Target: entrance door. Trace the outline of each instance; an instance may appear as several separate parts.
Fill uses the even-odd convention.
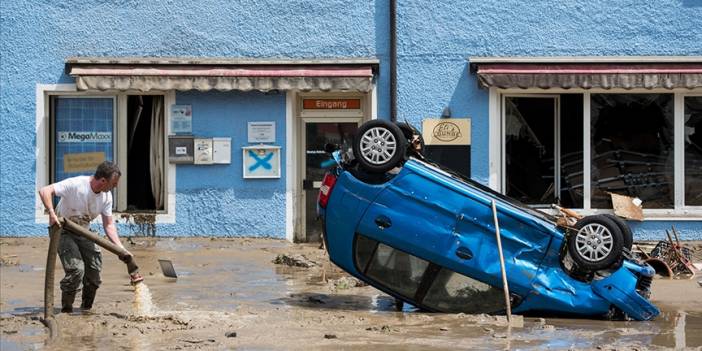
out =
[[[351,147],[354,136],[361,119],[345,119],[339,122],[325,122],[305,120],[303,139],[305,143],[303,147],[305,164],[303,187],[305,211],[306,242],[317,242],[321,241],[322,227],[321,221],[317,220],[316,205],[317,197],[323,176],[328,168],[332,165],[330,156],[324,150],[325,144],[329,143]]]

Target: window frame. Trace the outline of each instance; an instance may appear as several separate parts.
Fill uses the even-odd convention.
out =
[[[583,160],[591,160],[591,94],[673,94],[674,148],[674,191],[673,208],[663,209],[643,209],[646,220],[671,220],[694,221],[702,219],[702,206],[684,206],[684,98],[691,96],[702,96],[702,91],[685,89],[648,89],[592,89],[588,90],[580,89],[503,89],[492,87],[489,90],[489,155],[490,159],[488,185],[500,193],[504,193],[506,176],[506,169],[504,165],[504,134],[505,110],[504,101],[506,96],[515,97],[523,97],[546,96],[556,94],[583,94]],[[595,209],[591,207],[591,167],[590,162],[583,162],[583,183],[584,189],[583,208],[575,209],[583,215],[589,215],[607,213],[613,213],[612,209]],[[549,209],[540,209],[545,212],[555,214],[557,210]]]
[[[79,91],[75,84],[36,84],[36,124],[35,128],[36,136],[36,165],[35,182],[37,190],[51,182],[55,153],[53,146],[54,137],[52,133],[54,126],[50,100],[54,97],[87,98],[113,98],[114,117],[113,142],[113,158],[120,166],[123,172],[119,186],[115,190],[113,218],[120,218],[120,214],[126,209],[127,183],[128,171],[126,167],[126,142],[118,142],[122,137],[127,135],[127,96],[132,95],[159,95],[164,97],[164,152],[168,152],[167,137],[170,133],[170,106],[175,104],[175,91],[154,91],[150,92],[130,91]],[[164,201],[164,210],[156,211],[156,224],[165,223],[175,223],[176,196],[175,191],[175,165],[168,162],[168,155],[164,154],[164,186],[166,190]],[[48,218],[45,214],[45,210],[37,191],[35,195],[35,223],[48,224]],[[134,224],[132,216],[124,220],[128,224]],[[101,219],[99,215],[94,221],[101,224]]]

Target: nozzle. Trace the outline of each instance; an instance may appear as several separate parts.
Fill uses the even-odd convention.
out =
[[[131,285],[135,285],[143,281],[144,281],[144,277],[138,272],[133,272],[135,273],[130,274],[130,281]]]

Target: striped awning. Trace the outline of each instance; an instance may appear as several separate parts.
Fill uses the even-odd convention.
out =
[[[683,57],[679,58],[663,57],[594,58],[470,58],[471,71],[477,74],[479,86],[484,88],[495,87],[505,89],[513,88],[528,89],[534,88],[547,89],[556,88],[569,89],[573,88],[582,89],[673,89],[682,88],[689,89],[702,88],[702,57]]]
[[[254,60],[135,58],[72,58],[67,61],[67,73],[76,80],[76,85],[79,90],[149,91],[154,90],[165,91],[170,90],[229,91],[233,90],[244,91],[298,90],[303,91],[354,91],[367,92],[372,90],[374,81],[374,67],[377,67],[377,61],[365,59],[304,61],[300,60]]]

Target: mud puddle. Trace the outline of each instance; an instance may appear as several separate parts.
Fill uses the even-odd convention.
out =
[[[129,285],[124,265],[114,257],[104,254],[103,284],[99,290],[94,308],[90,313],[58,314],[57,319],[62,335],[54,343],[47,343],[47,332],[37,318],[42,315],[44,271],[24,267],[43,267],[48,243],[45,239],[0,239],[2,255],[16,255],[20,264],[0,266],[0,350],[62,349],[141,350],[170,349],[326,349],[330,348],[410,350],[501,349],[593,349],[598,348],[639,349],[694,348],[702,346],[702,290],[694,281],[654,280],[653,300],[664,312],[652,322],[616,322],[599,320],[525,317],[523,328],[508,328],[504,316],[431,314],[421,312],[407,305],[397,312],[394,299],[370,287],[358,284],[328,262],[323,252],[314,245],[296,245],[274,240],[239,239],[144,239],[134,238],[128,246],[141,268],[146,284]],[[272,260],[281,253],[303,255],[316,264],[308,268],[291,267],[273,264]],[[163,277],[157,262],[159,258],[172,260],[179,277],[174,279]],[[57,281],[64,275],[60,267],[56,271]],[[59,303],[60,290],[56,287],[55,294]]]

